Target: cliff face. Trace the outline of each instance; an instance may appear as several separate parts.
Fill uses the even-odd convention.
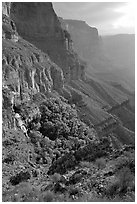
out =
[[[10,18],[10,5],[12,5],[8,2],[6,3],[2,3],[2,38],[5,39],[9,39],[15,42],[17,42],[19,37],[17,32],[16,31],[16,27],[14,23]]]
[[[64,78],[62,70],[54,63],[50,60],[49,56],[41,51],[31,44],[24,40],[19,36],[15,25],[13,20],[11,20],[10,15],[11,3],[3,3],[2,27],[3,36],[3,40],[2,61],[3,73],[2,71],[3,95],[3,109],[4,111],[3,118],[6,121],[10,121],[8,127],[11,127],[12,121],[13,123],[11,110],[12,102],[11,102],[15,97],[16,104],[21,103],[25,101],[29,101],[32,97],[34,95],[38,93],[46,94],[51,92],[53,89],[62,92],[64,88]]]
[[[3,58],[2,62],[3,66],[3,88],[4,98],[3,104],[5,109],[11,109],[11,100],[14,95],[16,95],[16,103],[20,102],[27,101],[34,95],[38,93],[44,93],[42,94],[50,93],[53,89],[55,90],[62,91],[64,86],[64,79],[62,70],[55,64],[51,61],[49,57],[27,42],[21,39],[17,42],[12,42],[11,40],[3,39]]]
[[[69,34],[66,30],[62,30],[60,23],[52,7],[51,3],[22,3],[17,2],[19,3],[12,3],[11,5],[10,12],[10,16],[14,21],[17,28],[17,30],[20,36],[21,36],[26,40],[32,43],[42,50],[43,51],[49,54],[52,60],[53,61],[62,68],[65,77],[68,82],[71,79],[77,79],[83,77],[84,77],[83,66],[75,53],[73,52],[72,47],[72,42],[71,38]]]
[[[66,28],[70,34],[71,34],[75,51],[78,53],[81,58],[87,60],[92,59],[95,55],[99,55],[99,51],[100,47],[99,48],[100,43],[98,34],[98,30],[95,28],[91,27],[86,24],[86,22],[77,20],[64,20],[60,18],[60,20],[62,27],[66,27]]]
[[[68,20],[60,18],[59,17],[62,27],[67,29],[67,30],[71,35],[72,37],[74,50],[78,53],[79,56],[88,63],[88,68],[93,66],[95,72],[101,68],[96,66],[96,63],[100,61],[103,56],[103,58],[105,57],[102,49],[102,41],[98,34],[98,30],[96,28],[92,27],[89,26],[85,21],[75,20]]]
[[[9,17],[10,13],[10,8],[11,2],[2,2],[2,14],[3,14]]]
[[[38,50],[33,46],[30,44],[26,43],[26,41],[20,40],[17,45],[17,43],[13,44],[9,41],[8,43],[5,39],[3,42],[3,76],[4,80],[3,82],[4,86],[6,86],[10,83],[15,83],[18,87],[17,91],[20,92],[20,88],[19,88],[22,83],[25,88],[25,86],[29,88],[37,91],[42,90],[40,91],[44,93],[48,91],[50,92],[53,88],[54,85],[54,89],[58,89],[63,88],[63,75],[62,71],[57,65],[53,63],[47,55]],[[22,87],[21,87],[22,90],[24,88]],[[15,87],[12,88],[15,89]]]

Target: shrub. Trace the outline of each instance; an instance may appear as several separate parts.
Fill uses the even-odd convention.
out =
[[[134,177],[129,168],[127,167],[123,167],[118,173],[118,175],[117,175],[119,179],[120,183],[120,193],[122,193],[122,194],[127,192],[127,190],[133,186],[134,181]]]
[[[3,161],[3,163],[12,164],[13,164],[15,160],[15,156],[12,154],[11,154],[7,155],[7,156]]]
[[[20,172],[16,174],[16,175],[11,177],[10,180],[10,181],[12,185],[16,185],[20,183],[21,182],[26,181],[31,178],[31,176],[29,172],[30,171],[24,171],[26,172],[21,171]]]
[[[96,159],[95,165],[96,164],[97,165],[99,169],[103,169],[106,165],[106,160],[103,158],[100,158]]]
[[[86,161],[82,161],[81,163],[80,161],[80,166],[84,168],[87,167],[88,168],[92,168],[93,164],[93,163]]]
[[[43,193],[40,195],[39,201],[44,202],[52,202],[55,198],[55,194],[53,192],[47,191]]]
[[[69,191],[69,195],[72,196],[78,196],[79,197],[81,193],[80,189],[78,188],[70,187]]]
[[[77,199],[76,202],[99,202],[97,203],[104,202],[122,202],[123,200],[118,196],[117,196],[112,199],[111,197],[110,199],[106,197],[102,197],[104,198],[95,195],[89,194],[87,195],[85,195]]]
[[[31,185],[31,184],[27,182],[23,182],[18,185],[16,185],[16,186],[13,190],[5,192],[4,191],[2,198],[4,203],[5,202],[29,202],[38,201],[38,197],[40,193],[39,190],[38,190]]]
[[[110,184],[111,185],[107,187],[109,188],[107,188],[105,193],[107,197],[111,197],[111,198],[115,196],[117,194],[118,194],[119,185],[119,181],[117,179],[114,183]]]
[[[53,173],[55,174],[51,176],[51,178],[53,182],[54,183],[58,183],[56,182],[60,181],[61,177],[61,175],[57,173]]]
[[[40,131],[43,135],[48,137],[52,140],[55,140],[62,137],[68,139],[69,135],[70,136],[81,138],[86,137],[84,136],[88,134],[88,130],[87,126],[78,119],[76,110],[71,108],[71,106],[63,102],[59,99],[50,98],[45,101],[40,105],[41,119],[40,121],[41,125]]]
[[[122,156],[118,158],[117,157],[116,166],[116,171],[117,171],[123,168],[123,167],[127,167],[132,171],[130,172],[135,173],[135,159],[133,153],[131,158],[131,154],[130,157],[126,156]]]
[[[106,192],[106,195],[109,197],[114,197],[115,195],[124,196],[127,192],[128,191],[134,190],[134,177],[129,168],[128,167],[124,167],[116,174],[116,178],[117,178],[114,183],[111,184],[108,188]]]

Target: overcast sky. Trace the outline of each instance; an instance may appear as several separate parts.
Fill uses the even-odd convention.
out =
[[[92,26],[98,28],[99,34],[102,35],[110,34],[127,33],[134,33],[134,11],[135,7],[131,1],[131,3],[123,2],[71,2],[54,2],[53,5],[55,11],[57,15],[65,19],[71,19],[82,20],[86,21],[92,28]]]

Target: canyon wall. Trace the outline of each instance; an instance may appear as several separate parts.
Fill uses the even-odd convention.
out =
[[[61,18],[59,18],[61,23],[62,27],[67,29],[67,30],[71,35],[73,42],[73,46],[75,50],[81,58],[87,60],[91,59],[97,55],[99,56],[100,42],[98,32],[99,31],[95,28],[88,26],[85,21],[75,20],[64,20]]]
[[[84,77],[83,65],[72,48],[72,41],[70,35],[67,31],[62,29],[59,21],[54,11],[51,3],[32,3],[20,2],[22,3],[16,2],[18,3],[12,3],[11,6],[10,10],[10,14],[11,20],[12,18],[15,23],[16,27],[19,34],[21,36],[26,40],[30,42],[36,46],[43,51],[50,55],[52,61],[62,68],[65,79],[68,81],[71,79],[85,78]]]

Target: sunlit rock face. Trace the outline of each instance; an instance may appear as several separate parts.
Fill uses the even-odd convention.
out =
[[[10,8],[11,2],[2,2],[2,14],[6,15],[7,16],[11,15],[10,14]]]
[[[50,56],[53,61],[62,68],[65,79],[68,81],[72,79],[84,78],[83,66],[77,56],[73,51],[73,44],[70,35],[67,31],[62,29],[59,21],[54,11],[51,3],[31,3],[27,2],[23,3],[24,2],[18,3],[13,3],[11,4],[10,15],[11,17],[14,21],[17,28],[18,34],[26,40],[32,43]]]
[[[52,63],[49,57],[30,44],[25,41],[21,40],[16,44],[11,43],[11,41],[5,41],[4,39],[3,44],[3,85],[6,86],[12,86],[13,91],[17,91],[20,94],[21,90],[25,92],[25,89],[32,90],[36,92],[42,91],[43,93],[50,92],[53,88],[54,85],[54,89],[58,89],[63,88],[63,75],[62,71],[56,64]]]
[[[14,23],[10,18],[10,4],[11,6],[10,2],[4,2],[6,3],[2,3],[2,37],[3,39],[7,39],[11,40],[15,42],[17,42],[19,37],[16,31],[16,28]]]

